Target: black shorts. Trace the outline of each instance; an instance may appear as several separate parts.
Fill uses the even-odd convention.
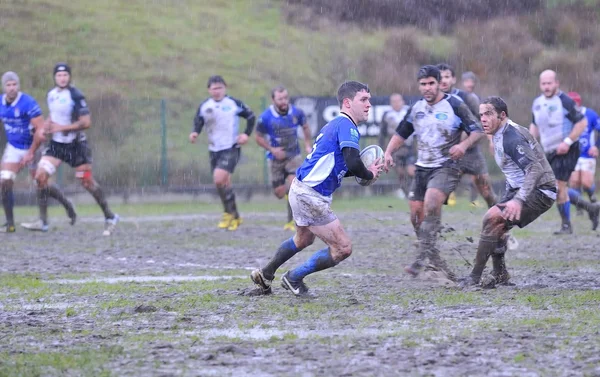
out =
[[[443,167],[429,168],[421,167],[417,165],[414,178],[412,184],[408,197],[410,201],[424,201],[426,191],[430,188],[434,188],[440,190],[448,195],[455,190],[460,178],[461,174],[458,163],[448,160]]]
[[[60,143],[52,140],[42,155],[56,158],[68,164],[72,167],[75,168],[85,164],[92,164],[92,154],[90,149],[88,146],[87,141],[77,141],[70,143]]]
[[[554,173],[556,180],[561,181],[568,182],[571,174],[575,169],[578,159],[580,155],[580,149],[579,142],[576,142],[571,145],[567,154],[562,155],[558,155],[554,152],[546,154],[546,157]]]
[[[465,154],[462,159],[460,159],[459,163],[462,174],[467,174],[475,176],[483,175],[488,174],[487,163],[479,145],[475,145],[475,146],[467,150]]]
[[[555,201],[556,200],[551,198],[539,190],[542,190],[556,194],[556,187],[552,186],[536,188],[523,203],[520,219],[517,221],[506,221],[507,228],[510,229],[515,225],[521,228],[525,227],[539,217],[549,209],[551,208]],[[518,190],[511,190],[513,191],[508,191],[496,206],[501,209],[503,208],[502,204],[507,202],[514,198]]]
[[[239,147],[232,147],[232,148],[214,152],[209,153],[210,157],[211,173],[217,168],[228,171],[229,173],[233,173],[238,162],[240,157],[241,151]]]

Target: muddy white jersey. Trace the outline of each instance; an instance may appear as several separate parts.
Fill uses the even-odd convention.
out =
[[[575,107],[575,102],[562,91],[549,98],[541,95],[534,100],[532,108],[533,118],[533,122],[539,129],[541,145],[546,153],[554,152],[565,138],[568,137],[573,128],[574,124],[585,118]]]
[[[56,87],[49,91],[47,97],[47,102],[49,110],[49,114],[51,121],[57,124],[65,126],[69,125],[77,121],[81,116],[90,114],[84,95],[76,88],[71,85],[63,89]],[[72,131],[68,132],[57,132],[52,134],[52,140],[61,143],[72,143],[76,138],[80,141],[86,139],[84,131]]]

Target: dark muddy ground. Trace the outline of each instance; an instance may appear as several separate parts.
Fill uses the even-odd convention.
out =
[[[338,214],[354,241],[354,255],[334,269],[310,276],[306,281],[317,298],[297,299],[276,285],[272,296],[251,298],[243,295],[252,286],[248,278],[249,270],[265,262],[289,234],[282,230],[284,212],[271,212],[281,206],[265,205],[265,210],[248,213],[238,232],[230,233],[214,229],[218,212],[189,215],[125,216],[116,234],[109,238],[101,237],[102,223],[86,216],[72,229],[61,217],[49,233],[1,235],[0,243],[0,375],[71,375],[188,376],[383,375],[600,376],[600,239],[582,216],[575,219],[577,236],[557,238],[550,234],[559,223],[554,209],[527,229],[515,231],[521,248],[506,255],[515,286],[484,290],[440,286],[438,282],[409,278],[401,268],[412,260],[414,238],[405,208],[395,199],[376,199],[379,210],[348,211],[348,203],[340,202]],[[448,225],[439,247],[459,276],[470,272],[464,258],[473,259],[484,209],[446,208],[443,222]],[[320,242],[295,257],[282,271],[298,264],[321,246]],[[387,209],[381,202],[388,201],[398,208]]]

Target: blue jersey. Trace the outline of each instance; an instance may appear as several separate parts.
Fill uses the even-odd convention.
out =
[[[598,119],[598,114],[592,109],[583,107],[581,111],[587,118],[588,125],[579,138],[580,150],[580,157],[592,158],[589,154],[589,149],[597,143],[596,138],[595,131],[600,131],[600,123]]]
[[[284,115],[279,114],[272,104],[268,109],[263,112],[260,117],[257,126],[257,131],[268,137],[271,147],[282,147],[288,158],[296,156],[300,154],[300,148],[298,142],[297,129],[306,123],[306,118],[303,111],[293,106],[289,106],[288,113]],[[273,159],[272,153],[268,152],[266,157]]]
[[[342,113],[324,126],[317,137],[311,153],[307,156],[302,165],[297,171],[296,175],[299,180],[312,188],[322,195],[327,196],[332,195],[335,190],[340,187],[342,180],[347,173],[348,169],[343,157],[342,148],[349,147],[360,150],[359,142],[360,138],[360,134],[356,125],[346,114]]]
[[[31,119],[42,115],[42,111],[34,98],[27,94],[19,92],[15,100],[9,104],[6,101],[6,95],[2,95],[2,100],[0,106],[0,119],[3,123],[8,143],[19,149],[28,149],[31,145],[33,141],[33,127],[31,124]]]

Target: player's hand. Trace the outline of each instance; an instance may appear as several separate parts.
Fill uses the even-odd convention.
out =
[[[282,147],[273,147],[270,151],[277,161],[278,160],[283,160],[286,158],[286,154]]]
[[[465,154],[466,150],[462,144],[456,144],[450,148],[449,153],[451,158],[456,161],[457,160],[461,159]]]
[[[557,148],[556,153],[558,155],[563,155],[568,153],[570,146],[564,142],[561,142]]]
[[[34,154],[33,152],[28,150],[19,163],[21,168],[25,167],[26,166],[34,160]]]
[[[376,180],[384,169],[385,166],[384,161],[382,158],[380,158],[376,160],[368,167],[368,170],[372,172],[374,176],[374,180]]]
[[[396,166],[395,165],[394,160],[391,154],[386,152],[384,155],[384,170],[387,172],[385,173],[389,172],[390,167]]]
[[[189,139],[192,144],[194,144],[196,141],[199,135],[197,132],[193,132],[189,135]]]
[[[513,199],[505,203],[502,212],[503,218],[509,221],[517,221],[520,219],[522,207],[522,203],[518,200]]]
[[[237,137],[236,143],[241,146],[247,143],[249,138],[247,134],[243,133],[241,135],[240,133]]]
[[[51,134],[64,131],[63,130],[63,126],[58,124],[51,121],[47,124],[46,131],[47,134]]]
[[[597,158],[599,155],[600,154],[599,151],[598,147],[594,146],[593,146],[589,149],[588,153],[590,156],[591,157]]]

